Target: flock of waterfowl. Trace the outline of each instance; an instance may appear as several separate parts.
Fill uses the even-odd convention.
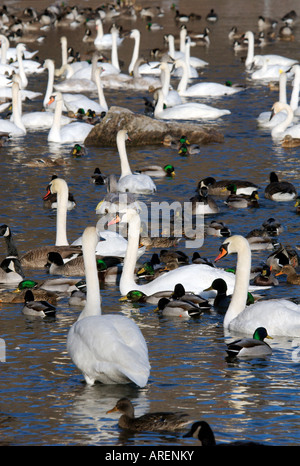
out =
[[[120,177],[107,176],[97,168],[91,178],[91,183],[108,186],[108,193],[96,208],[97,214],[110,214],[109,226],[116,224],[128,226],[127,239],[109,230],[100,230],[98,225],[86,228],[82,236],[69,245],[67,235],[67,214],[75,205],[66,180],[53,176],[44,199],[57,211],[56,238],[54,245],[38,247],[20,255],[13,237],[13,225],[2,224],[0,234],[6,242],[7,254],[0,267],[1,285],[15,285],[16,291],[3,290],[0,295],[0,302],[24,302],[24,315],[43,317],[54,315],[59,293],[67,293],[71,305],[83,307],[80,315],[68,332],[67,349],[74,364],[82,373],[87,384],[92,385],[97,381],[106,384],[135,384],[139,387],[146,387],[151,369],[147,345],[141,330],[130,318],[116,314],[102,314],[99,281],[118,284],[123,300],[153,303],[161,315],[187,319],[198,317],[212,309],[224,315],[224,330],[247,334],[229,343],[225,349],[230,357],[264,357],[272,355],[272,349],[263,339],[275,336],[300,336],[300,305],[287,299],[277,298],[262,300],[254,292],[266,286],[279,285],[276,276],[286,275],[288,284],[300,285],[298,255],[276,243],[282,228],[272,217],[246,237],[231,234],[230,229],[219,220],[205,221],[205,234],[225,238],[215,262],[228,254],[237,253],[236,269],[233,273],[195,255],[191,265],[183,252],[165,249],[176,244],[173,238],[168,238],[159,258],[154,257],[139,270],[136,263],[146,249],[156,245],[151,238],[143,238],[138,196],[156,193],[155,177],[174,177],[174,165],[142,167],[133,173],[126,150],[126,142],[130,137],[125,127],[116,133],[116,144],[120,160]],[[190,55],[191,42],[209,44],[209,27],[201,34],[188,36],[186,24],[197,17],[174,12],[184,47],[177,52],[171,35],[166,38],[169,48],[158,61],[159,50],[155,54],[155,61],[141,64],[139,54],[140,32],[133,28],[130,35],[135,41],[134,56],[127,75],[119,70],[117,52],[124,38],[122,30],[115,26],[105,35],[102,22],[120,22],[119,18],[139,15],[146,18],[148,29],[160,28],[154,20],[164,13],[159,7],[137,8],[133,5],[120,7],[116,4],[108,4],[97,9],[52,6],[41,12],[27,7],[18,18],[10,13],[10,8],[3,6],[0,14],[1,36],[1,96],[4,113],[12,103],[12,116],[0,120],[2,138],[27,137],[27,132],[42,128],[49,130],[48,142],[74,145],[71,155],[81,157],[85,154],[84,142],[94,125],[101,121],[108,109],[104,94],[106,88],[139,90],[155,87],[157,98],[152,109],[154,118],[168,120],[212,120],[230,115],[230,111],[195,102],[194,97],[229,95],[244,91],[244,87],[208,82],[190,83],[208,63]],[[101,62],[95,53],[91,62],[75,59],[66,50],[66,40],[61,41],[65,61],[60,69],[55,69],[53,60],[48,59],[42,64],[26,56],[27,48],[23,43],[42,42],[48,28],[61,26],[74,28],[89,24],[83,40],[92,43],[96,52],[111,50],[113,63]],[[199,181],[195,195],[191,200],[192,216],[220,213],[215,197],[223,198],[228,208],[243,209],[258,207],[258,185],[237,179],[222,180],[206,177]],[[298,84],[299,61],[274,55],[254,55],[254,34],[249,31],[238,35],[236,28],[231,33],[235,48],[246,43],[247,54],[245,65],[250,78],[284,83],[294,75],[294,90]],[[153,413],[136,418],[130,401],[122,398],[111,411],[121,411],[119,427],[131,430],[181,430],[191,423],[182,413]],[[281,121],[272,128],[272,137],[283,139],[286,135],[298,138],[298,125],[293,123],[297,117],[298,106],[288,105],[282,94],[268,120],[260,119],[258,124],[280,116]],[[22,100],[35,98],[27,89],[26,74],[40,73],[41,69],[49,75],[43,111],[22,114]],[[263,197],[274,202],[296,202],[299,214],[299,198],[296,187],[272,172]],[[186,435],[196,436],[202,445],[215,445],[215,439],[210,427],[203,421],[194,425]],[[164,141],[181,155],[194,156],[202,150],[198,145],[189,143],[188,135],[182,135],[181,141]],[[251,250],[268,249],[270,253],[262,269],[253,271],[251,267]],[[297,14],[293,13],[283,19],[284,27],[279,33],[280,40],[292,39]],[[40,283],[30,278],[30,270],[46,266],[53,277]],[[273,40],[277,24],[259,16],[259,27]],[[218,21],[217,13],[212,9],[205,18],[208,24]],[[90,88],[98,93],[99,103],[85,95]],[[169,82],[172,76],[180,81],[176,90]],[[127,202],[123,204],[121,194],[127,194]],[[92,39],[91,27],[98,31]],[[37,166],[48,161],[34,161]],[[14,41],[18,43],[15,48],[10,45]]]

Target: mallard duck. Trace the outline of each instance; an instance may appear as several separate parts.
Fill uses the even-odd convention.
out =
[[[126,296],[120,298],[119,300],[122,301],[129,301],[135,303],[147,303],[157,305],[159,300],[164,297],[172,298],[171,297],[173,292],[171,291],[165,291],[157,292],[153,294],[148,296],[143,293],[142,291],[138,290],[130,290],[132,291],[128,292]]]
[[[77,143],[73,146],[73,147],[71,151],[71,155],[78,158],[86,155],[86,149],[81,144]]]
[[[297,192],[295,186],[291,183],[287,181],[280,181],[276,173],[271,171],[269,179],[270,183],[266,187],[264,192],[265,198],[276,201],[287,201],[295,199],[297,196]]]
[[[123,414],[119,419],[118,424],[120,428],[135,431],[174,431],[181,430],[190,422],[189,417],[186,413],[176,412],[158,412],[148,413],[136,418],[134,415],[134,407],[131,401],[127,398],[121,398],[111,410],[107,411],[107,413],[119,412]]]
[[[215,436],[209,424],[205,421],[198,421],[193,423],[190,429],[187,433],[182,436],[185,437],[191,437],[195,438],[199,441],[201,446],[214,446],[218,445],[225,446],[255,446],[264,445],[257,442],[247,441],[237,441],[226,443],[216,443]]]
[[[282,266],[289,264],[295,267],[299,266],[299,257],[297,251],[292,248],[288,246],[283,246],[280,242],[276,247],[274,251],[268,256],[266,260],[266,264],[272,267],[272,272],[276,272],[280,271]]]
[[[227,295],[227,285],[224,279],[218,278],[213,281],[210,287],[204,290],[205,291],[215,290],[217,293],[213,301],[213,307],[217,312],[224,313],[226,312],[230,303],[231,299],[231,295]]]
[[[227,237],[231,235],[231,231],[223,222],[219,221],[212,220],[209,224],[204,226],[205,230],[205,234],[218,237]]]
[[[209,310],[211,307],[208,301],[202,297],[198,295],[191,292],[186,292],[185,288],[184,287],[181,283],[175,285],[174,290],[171,296],[174,302],[175,300],[187,302],[197,306],[203,311],[205,310]]]
[[[238,357],[261,357],[266,356],[272,354],[272,350],[270,346],[263,340],[266,338],[273,338],[268,335],[267,331],[264,327],[260,327],[255,330],[252,338],[245,337],[234,341],[228,344],[226,350],[229,356]]]
[[[180,143],[179,142],[175,140],[173,136],[169,134],[165,135],[162,141],[162,144],[167,147],[170,147],[171,149],[178,150],[180,145]]]
[[[180,155],[195,155],[200,153],[201,151],[200,146],[196,144],[192,144],[182,143],[179,148],[178,153]]]
[[[136,273],[138,277],[154,277],[157,270],[161,269],[161,262],[159,257],[157,253],[155,253],[151,255],[150,261],[144,262],[140,268],[139,267]]]
[[[228,295],[227,292],[228,288],[226,282],[221,278],[217,278],[212,282],[211,286],[204,290],[205,291],[215,290],[217,293],[213,301],[213,306],[216,311],[220,313],[225,313],[231,301],[232,295]],[[247,305],[254,303],[255,299],[252,293],[248,292]]]
[[[192,263],[195,264],[204,264],[208,265],[212,267],[215,267],[215,265],[210,259],[202,257],[199,253],[198,251],[195,251],[192,256]]]
[[[300,285],[300,275],[298,274],[293,266],[289,264],[285,265],[284,265],[278,273],[276,273],[276,276],[283,275],[287,275],[287,280],[286,278],[287,283],[291,284]]]
[[[265,231],[271,236],[277,236],[284,231],[284,227],[282,226],[280,222],[277,221],[272,217],[263,222],[262,226]]]
[[[199,190],[201,187],[206,186],[208,190],[209,194],[222,195],[228,195],[227,185],[236,185],[236,194],[242,194],[251,195],[253,192],[258,190],[258,186],[250,181],[244,180],[222,180],[217,181],[212,177],[207,177],[199,181],[197,189]]]
[[[180,264],[188,264],[189,262],[189,257],[184,252],[179,250],[171,251],[164,249],[162,249],[159,254],[160,261],[166,264],[167,264],[175,259],[178,260],[179,265]]]
[[[265,286],[277,286],[279,283],[272,272],[270,267],[268,265],[264,265],[261,271],[258,275],[253,278],[253,283],[254,285]]]
[[[157,308],[153,311],[159,312],[162,316],[177,317],[184,318],[197,317],[201,315],[203,311],[200,307],[195,304],[191,302],[178,299],[174,300],[163,297],[158,302]]]
[[[97,267],[98,275],[99,280],[106,283],[116,283],[120,277],[122,270],[122,266],[123,258],[111,256],[107,256],[102,258],[96,258]]]
[[[98,185],[102,185],[106,184],[106,181],[107,177],[101,173],[101,170],[97,167],[96,167],[92,176],[91,177],[91,182],[94,184]]]
[[[169,164],[166,165],[162,167],[157,165],[152,165],[141,168],[139,170],[135,170],[135,173],[139,173],[144,174],[151,176],[158,177],[165,177],[165,176],[169,177],[173,177],[175,174],[175,170],[173,165]]]
[[[56,312],[56,308],[53,305],[46,301],[42,300],[38,301],[39,300],[35,300],[33,293],[30,289],[28,289],[25,294],[24,301],[25,301],[24,306],[22,310],[22,313],[26,315],[41,317],[45,317],[54,316]]]
[[[227,186],[227,188],[231,194],[226,198],[225,204],[233,208],[242,208],[255,207],[255,208],[259,207],[258,199],[259,199],[258,193],[259,192],[255,191],[250,195],[241,194],[237,194],[237,189],[236,185],[232,184],[231,184]]]
[[[290,148],[297,147],[300,145],[300,138],[295,138],[290,135],[290,134],[286,134],[288,135],[285,135],[281,142],[282,147],[286,148]]]
[[[262,228],[263,229],[254,229],[249,232],[246,236],[246,240],[247,239],[252,250],[270,249],[274,249],[274,244],[276,244],[276,240],[273,239],[275,238],[270,237],[268,232]]]
[[[39,288],[40,285],[35,280],[26,279],[21,281],[18,285],[16,289],[8,291],[1,291],[0,296],[0,302],[7,303],[23,303],[25,299],[25,294],[28,289],[34,290],[35,299],[38,300],[46,301],[55,306],[57,302],[57,293],[53,292]]]

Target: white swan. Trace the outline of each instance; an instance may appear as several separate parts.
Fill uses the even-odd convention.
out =
[[[77,143],[84,142],[84,141],[94,126],[87,123],[81,122],[73,122],[61,127],[61,121],[63,102],[62,94],[59,92],[54,93],[56,103],[55,108],[53,123],[49,132],[47,140],[50,142],[61,143],[59,144]]]
[[[83,251],[85,268],[87,293],[85,306],[78,319],[69,330],[67,340],[67,349],[73,362],[83,374],[87,384],[92,385],[97,381],[106,384],[125,384],[133,382],[140,387],[144,387],[147,383],[150,372],[150,366],[147,346],[139,327],[127,317],[119,315],[101,315],[100,289],[94,251],[98,240],[95,227],[86,227],[83,236]]]
[[[189,81],[187,65],[184,60],[178,58],[175,62],[175,68],[182,68],[182,76],[177,87],[177,90],[180,96],[189,97],[204,97],[208,96],[213,97],[218,97],[227,95],[231,95],[239,92],[244,89],[241,87],[235,87],[227,86],[223,84],[211,82],[202,82],[194,84],[188,87],[188,79]]]
[[[271,299],[258,301],[250,306],[246,306],[251,264],[251,250],[248,242],[243,236],[235,235],[225,240],[220,249],[220,253],[215,260],[218,260],[227,254],[237,253],[236,281],[231,301],[224,318],[224,328],[233,331],[253,334],[256,328],[261,327],[268,328],[268,332],[274,336],[300,336],[300,306],[286,299]]]
[[[162,90],[164,97],[164,103],[167,107],[171,107],[182,103],[182,100],[177,90],[171,89],[170,83],[171,77],[170,69],[168,64],[164,62],[163,61],[160,65],[161,75]]]
[[[254,55],[254,35],[252,31],[248,31],[245,33],[245,37],[248,41],[248,49],[246,58],[245,63],[246,68],[250,68],[254,65],[255,66],[262,66],[262,61],[264,58],[268,59],[269,65],[275,65],[286,66],[290,67],[299,61],[282,56],[273,54],[261,55]]]
[[[191,64],[190,53],[190,41],[191,43],[190,37],[187,37],[186,42],[184,58],[183,60],[185,61],[187,66],[188,78],[190,79],[195,78],[199,78],[199,75],[197,69]],[[180,68],[176,68],[173,72],[173,77],[178,77],[182,76],[182,71],[181,66]]]
[[[252,80],[267,81],[279,81],[282,71],[286,72],[287,79],[289,79],[293,76],[293,72],[289,71],[291,66],[275,64],[271,64],[269,59],[265,56],[261,56],[261,60],[262,66],[258,69],[252,72],[251,77]]]
[[[286,114],[285,119],[272,128],[271,135],[273,139],[282,139],[289,134],[292,138],[300,138],[300,124],[296,124],[292,125],[294,115],[291,105],[279,102],[275,102],[272,108],[272,112],[276,117],[276,114],[285,110]]]
[[[8,39],[5,35],[1,34],[0,36],[1,50],[1,64],[6,64],[11,61],[13,61],[13,62],[17,60],[17,51],[16,47],[10,47],[10,44]],[[24,58],[26,59],[30,59],[34,57],[38,52],[38,50],[36,50],[32,52],[25,50],[24,53]]]
[[[131,193],[146,194],[152,193],[156,192],[156,186],[151,177],[150,176],[137,173],[132,173],[129,163],[126,150],[126,142],[129,138],[127,130],[119,130],[117,134],[117,146],[119,154],[121,166],[121,175],[118,181],[117,190],[124,193],[127,192]]]
[[[32,249],[23,254],[20,260],[23,267],[44,268],[47,261],[47,254],[51,251],[58,251],[62,256],[65,251],[68,256],[72,253],[78,252],[77,248],[70,246],[67,237],[67,232],[66,227],[68,207],[68,201],[69,191],[68,186],[65,180],[60,178],[55,178],[49,183],[47,192],[44,198],[45,200],[48,195],[56,193],[57,195],[56,228],[56,232],[55,245],[43,246]]]
[[[143,285],[138,285],[135,281],[135,269],[140,236],[141,221],[138,212],[134,209],[120,209],[120,213],[123,214],[121,218],[117,217],[109,223],[118,222],[123,222],[128,223],[128,246],[124,261],[123,269],[120,281],[120,293],[125,297],[129,291],[136,290],[140,290],[148,296],[160,291],[173,291],[176,284],[181,283],[187,292],[191,292],[211,297],[215,296],[215,292],[211,291],[203,292],[212,285],[211,284],[215,278],[223,278],[227,284],[229,294],[233,292],[235,280],[235,275],[222,269],[209,266],[205,264],[192,264],[180,267],[170,271],[166,274],[161,275],[150,282]],[[259,287],[249,287],[249,290],[259,289]]]
[[[78,109],[84,109],[85,113],[89,109],[99,114],[103,112],[108,112],[108,107],[104,93],[102,84],[101,79],[101,69],[97,68],[95,72],[95,77],[94,77],[97,88],[98,94],[98,102],[82,94],[76,96],[75,94],[73,98],[63,95],[64,104],[67,110],[72,112],[77,113]]]
[[[6,119],[0,119],[0,133],[8,133],[11,137],[15,137],[24,136],[26,133],[26,129],[22,121],[20,113],[19,85],[19,84],[16,80],[12,85],[12,117],[11,121]]]
[[[186,40],[187,36],[187,32],[186,28],[181,28],[180,33],[180,50],[178,51],[175,50],[175,40],[173,35],[172,34],[168,34],[167,38],[169,47],[168,54],[173,60],[181,59],[185,60]],[[195,68],[201,68],[208,65],[208,62],[197,57],[190,56],[190,64]]]
[[[276,117],[271,118],[273,112],[269,111],[261,112],[257,118],[257,124],[262,127],[272,128],[273,127],[286,118],[286,112],[280,112],[276,114]],[[282,71],[279,78],[279,101],[283,103],[287,103],[287,96],[286,87],[287,79],[286,72]]]
[[[18,102],[18,106],[14,104],[14,98],[13,101],[13,113],[10,120],[23,130],[32,130],[37,131],[43,129],[49,129],[53,125],[54,117],[54,113],[51,111],[37,111],[29,112],[22,114],[22,100],[20,96],[21,91],[17,85],[14,90],[18,97],[15,97],[15,101]],[[62,114],[61,119],[61,124],[62,126],[70,123],[74,120]],[[14,78],[18,82],[19,82],[17,74]]]
[[[94,44],[97,50],[104,50],[111,49],[112,47],[112,41],[113,41],[111,33],[104,34],[103,28],[103,24],[100,18],[96,20],[96,27],[97,35],[94,41]],[[117,42],[117,46],[121,45],[124,39],[125,38],[118,37]]]
[[[46,59],[43,65],[48,71],[48,79],[46,89],[44,96],[43,103],[44,108],[48,110],[48,109],[55,110],[55,100],[53,103],[49,103],[51,97],[53,93],[54,83],[55,67],[53,59]],[[76,101],[76,100],[87,99],[87,97],[85,94],[71,93],[64,92],[62,96],[64,101],[63,107],[63,111],[67,111],[67,107],[66,107],[65,103],[70,103]],[[93,86],[93,91],[97,90],[98,83],[91,81]],[[68,86],[69,89],[72,89],[72,86]],[[73,82],[76,87],[76,83],[74,80]],[[82,87],[82,83],[81,81],[80,87]],[[78,106],[77,110],[80,108]],[[89,101],[91,102],[91,98]],[[98,93],[99,96],[99,90]],[[99,102],[100,104],[100,99]]]
[[[132,55],[131,60],[129,64],[128,71],[130,75],[133,74],[135,64],[139,57],[140,41],[140,31],[137,29],[132,29],[129,37],[134,39],[134,46]],[[159,76],[161,72],[159,68],[160,61],[151,61],[140,65],[138,69],[140,74],[143,75],[147,74],[152,75]],[[173,67],[170,63],[170,69]]]
[[[225,115],[231,114],[230,110],[224,109],[219,109],[208,105],[195,102],[190,102],[181,104],[168,108],[164,109],[163,103],[164,97],[161,89],[158,89],[158,99],[155,107],[154,114],[155,118],[160,119],[164,119],[169,120],[173,119],[180,120],[212,119],[216,119]]]

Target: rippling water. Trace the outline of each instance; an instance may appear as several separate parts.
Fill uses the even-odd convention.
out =
[[[128,396],[134,403],[137,415],[150,411],[181,409],[190,415],[191,420],[205,419],[212,425],[218,441],[249,439],[273,445],[298,445],[300,440],[299,429],[300,414],[298,342],[291,338],[275,338],[271,341],[273,355],[265,359],[229,362],[226,357],[222,317],[212,312],[188,321],[160,318],[153,311],[153,306],[125,304],[119,301],[120,295],[117,285],[101,285],[104,313],[122,313],[133,319],[142,330],[147,342],[152,369],[149,382],[144,390],[129,386],[101,386],[87,387],[66,353],[66,334],[80,311],[69,307],[67,298],[62,299],[57,306],[57,318],[40,320],[23,316],[20,304],[0,304],[0,336],[6,344],[6,363],[1,363],[0,386],[2,405],[0,419],[1,445],[196,445],[195,439],[182,438],[182,433],[171,434],[143,433],[126,435],[117,428],[118,416],[106,413],[120,397]],[[284,244],[299,245],[299,216],[295,215],[294,202],[277,204],[264,198],[263,193],[271,170],[278,172],[280,177],[292,181],[299,190],[299,148],[286,150],[274,144],[268,132],[257,128],[255,119],[261,111],[270,109],[277,96],[277,91],[272,91],[266,86],[249,82],[240,58],[244,53],[234,54],[227,39],[230,28],[237,23],[239,30],[256,29],[258,14],[279,18],[298,3],[287,1],[283,8],[280,2],[248,2],[248,14],[244,16],[244,1],[215,2],[220,16],[219,22],[211,28],[211,45],[207,50],[197,46],[191,52],[210,62],[200,78],[222,82],[228,79],[247,85],[247,90],[234,96],[207,102],[216,106],[230,109],[232,113],[212,125],[225,135],[225,143],[203,146],[200,155],[183,158],[170,149],[159,146],[126,146],[133,168],[143,163],[173,163],[177,174],[174,179],[156,180],[158,193],[142,199],[147,202],[166,200],[186,201],[193,195],[197,181],[210,174],[218,179],[232,177],[251,180],[260,186],[260,209],[230,210],[218,199],[222,211],[217,217],[231,227],[232,232],[245,235],[272,215],[286,227],[279,240]],[[2,178],[1,201],[1,223],[7,223],[12,229],[20,253],[40,244],[54,243],[55,234],[55,212],[44,208],[42,197],[53,173],[66,179],[77,202],[76,208],[68,213],[68,237],[71,242],[81,235],[86,225],[98,222],[94,209],[105,193],[105,187],[92,185],[88,179],[98,165],[104,173],[118,173],[119,158],[115,148],[89,146],[86,158],[74,159],[69,156],[71,146],[59,146],[47,143],[47,132],[29,132],[24,138],[14,139],[0,150],[0,162]],[[138,26],[144,35],[143,52],[156,45],[162,46],[162,33],[178,31],[168,7],[170,2],[161,2],[168,12],[161,22],[165,29],[157,34],[145,30],[145,23],[139,20],[136,24],[126,22],[125,29]],[[138,112],[144,112],[143,93],[131,94],[106,90],[105,94],[109,105],[122,105]],[[49,55],[60,62],[59,37],[65,33],[77,48],[81,45],[79,32],[71,33],[62,28],[49,33],[47,41],[54,40],[58,47],[49,52],[49,41],[39,48],[41,60]],[[55,170],[47,168],[32,169],[25,165],[30,159],[49,155],[66,156],[70,164]],[[265,48],[262,53],[272,51],[299,58],[299,32],[296,28],[294,43],[281,43]],[[266,296],[283,296],[299,298],[299,287],[285,284],[285,279],[280,277],[280,286],[264,292]],[[207,237],[201,250],[201,255],[214,259],[221,243],[219,239]],[[29,88],[44,91],[47,77],[30,77]],[[119,58],[128,64],[132,43],[119,49]],[[253,253],[253,264],[260,264],[269,256],[267,250]],[[185,12],[196,11],[197,2],[190,1],[178,6]],[[28,276],[35,278],[47,277],[45,271],[29,271]],[[201,13],[204,17],[210,8],[210,2],[201,2]],[[23,110],[41,105],[41,101],[24,103]],[[229,256],[221,265],[235,266],[235,257]],[[197,26],[191,25],[191,29],[204,28],[205,22],[203,18]],[[142,259],[149,257],[155,251],[149,250]],[[186,253],[191,257],[195,249],[187,249]],[[5,254],[4,241],[1,250]]]

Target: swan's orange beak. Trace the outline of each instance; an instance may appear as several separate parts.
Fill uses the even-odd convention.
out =
[[[47,105],[51,105],[55,100],[55,97],[53,96],[51,96],[47,104]]]
[[[51,192],[49,188],[48,187],[47,192],[43,198],[43,200],[47,200],[47,199],[51,194]]]
[[[112,219],[112,220],[108,222],[108,226],[111,225],[115,224],[120,222],[120,218],[119,215],[116,215],[116,217]]]
[[[228,253],[226,247],[222,246],[220,248],[220,252],[218,256],[215,258],[215,262],[217,262],[219,260],[223,257],[225,257]]]

